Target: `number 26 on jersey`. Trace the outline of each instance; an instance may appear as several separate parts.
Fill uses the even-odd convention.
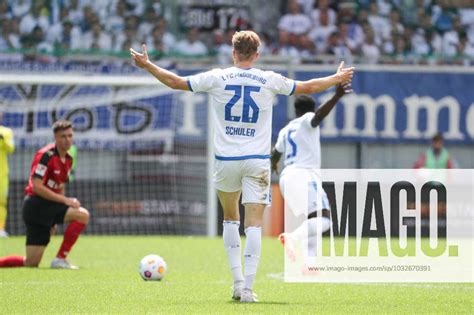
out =
[[[234,91],[234,95],[225,106],[225,120],[228,121],[250,123],[256,123],[258,120],[259,112],[259,108],[252,97],[250,93],[257,93],[260,91],[260,87],[256,86],[227,85],[226,85],[224,90]],[[243,104],[241,116],[232,114],[232,108],[242,97],[243,94]]]

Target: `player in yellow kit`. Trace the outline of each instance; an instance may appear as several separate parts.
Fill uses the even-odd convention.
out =
[[[9,185],[9,178],[8,155],[14,151],[13,131],[9,128],[0,125],[0,238],[9,236],[5,230],[6,219],[7,215],[7,204]],[[2,121],[3,115],[0,111],[0,124]]]

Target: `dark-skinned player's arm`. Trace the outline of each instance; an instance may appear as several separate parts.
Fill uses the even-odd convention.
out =
[[[338,84],[336,88],[336,92],[332,98],[322,105],[315,110],[315,114],[311,121],[311,126],[314,128],[318,126],[321,122],[330,112],[334,108],[337,103],[344,95],[352,92],[352,88],[349,82],[345,84]]]
[[[271,169],[273,173],[273,171],[277,174],[279,174],[278,167],[278,163],[282,155],[282,153],[278,151],[274,148],[273,149],[271,155]]]

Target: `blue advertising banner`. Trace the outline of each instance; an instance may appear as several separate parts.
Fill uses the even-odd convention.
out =
[[[137,86],[84,85],[58,84],[53,85],[37,84],[2,84],[0,88],[0,110],[4,112],[4,125],[13,128],[18,146],[38,146],[38,141],[51,138],[50,126],[58,117],[72,120],[76,127],[76,140],[78,147],[106,149],[121,148],[151,148],[162,145],[166,151],[181,142],[192,142],[197,145],[207,142],[207,119],[208,99],[206,94],[173,91],[159,85]],[[442,132],[447,142],[474,144],[474,75],[469,73],[429,73],[358,71],[352,82],[354,93],[344,96],[334,110],[326,117],[321,126],[322,141],[341,141],[414,142],[429,139],[437,132]],[[289,121],[287,96],[278,96],[273,101],[273,141],[277,137],[279,130]],[[303,80],[330,75],[326,72],[296,71],[296,80]],[[334,89],[314,95],[320,105],[332,96]],[[181,71],[181,75],[191,75],[197,71]]]
[[[321,130],[322,139],[330,141],[363,141],[408,142],[430,139],[436,132],[442,132],[446,142],[474,144],[474,77],[473,73],[432,73],[364,71],[359,71],[354,77],[352,84],[355,93],[343,97],[331,114],[324,120]],[[318,72],[297,72],[296,79],[302,80],[329,75],[332,73]],[[332,96],[333,90],[315,96],[320,104]]]

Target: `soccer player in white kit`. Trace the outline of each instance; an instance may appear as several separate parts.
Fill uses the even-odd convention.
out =
[[[257,302],[252,291],[261,252],[261,229],[264,210],[269,203],[271,134],[272,112],[272,102],[276,94],[290,95],[304,93],[317,93],[337,84],[349,82],[353,75],[354,68],[344,68],[342,62],[335,74],[327,77],[302,81],[294,81],[272,71],[263,71],[252,67],[259,56],[260,39],[257,34],[251,31],[241,31],[235,33],[232,40],[234,66],[224,69],[217,69],[187,77],[182,77],[155,65],[149,61],[145,45],[142,46],[142,54],[130,48],[131,55],[137,66],[146,70],[164,84],[173,89],[196,92],[208,92],[212,98],[213,103],[212,108],[213,118],[216,126],[214,140],[215,163],[214,184],[224,213],[223,232],[224,245],[233,278],[233,298],[245,302]],[[239,205],[240,194],[246,211],[244,220],[246,239],[244,251],[244,273],[242,273]]]
[[[285,167],[280,176],[280,189],[284,198],[293,201],[285,203],[285,211],[291,211],[295,218],[302,214],[308,214],[308,219],[291,233],[282,233],[279,237],[280,242],[285,245],[286,252],[290,259],[295,259],[296,242],[308,239],[308,256],[313,258],[316,254],[316,242],[318,234],[322,234],[330,228],[330,205],[326,194],[323,188],[319,172],[321,166],[320,123],[334,107],[340,98],[346,94],[352,92],[350,83],[337,85],[336,92],[332,98],[315,110],[315,101],[310,95],[298,95],[294,102],[296,118],[289,122],[279,133],[271,158],[272,170],[278,172],[278,163],[283,153]],[[305,180],[306,189],[296,190],[298,193],[307,195],[307,209],[299,209],[300,201],[306,197],[301,195],[296,198],[288,198],[285,194],[285,186],[301,184]]]

